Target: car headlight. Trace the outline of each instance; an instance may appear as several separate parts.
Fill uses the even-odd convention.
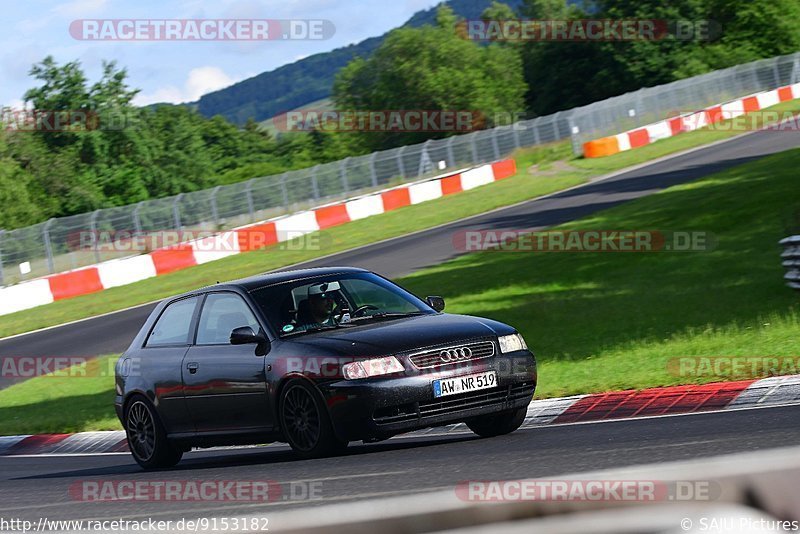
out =
[[[342,368],[343,375],[345,379],[352,380],[401,372],[405,370],[401,362],[394,356],[371,359],[345,364]]]
[[[498,337],[498,341],[501,353],[505,353],[523,350],[527,350],[527,346],[521,334],[517,333]]]

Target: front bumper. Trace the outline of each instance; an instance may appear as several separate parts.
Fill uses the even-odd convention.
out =
[[[519,351],[480,360],[436,368],[427,372],[407,369],[405,373],[391,376],[358,380],[343,380],[319,385],[327,402],[336,433],[340,438],[350,441],[388,438],[394,435],[423,428],[461,422],[473,417],[500,412],[528,405],[534,393],[537,377],[535,357],[528,351]],[[497,372],[498,386],[494,388],[442,397],[434,398],[432,381],[436,379],[457,377],[491,370]]]

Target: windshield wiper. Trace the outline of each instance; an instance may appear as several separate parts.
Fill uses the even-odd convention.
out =
[[[295,331],[284,333],[280,336],[283,338],[307,333],[318,332],[343,328],[344,326],[336,324],[338,325],[329,325],[309,327],[305,328],[301,330],[299,329]]]
[[[381,312],[370,315],[351,319],[351,322],[356,322],[371,319],[390,319],[410,317],[417,316],[426,314],[423,312]]]

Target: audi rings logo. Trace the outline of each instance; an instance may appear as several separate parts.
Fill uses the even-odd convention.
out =
[[[444,363],[450,363],[460,361],[468,360],[472,358],[472,350],[467,347],[460,347],[456,348],[443,350],[439,353],[440,360]]]

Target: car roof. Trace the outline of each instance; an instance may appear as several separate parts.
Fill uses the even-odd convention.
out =
[[[352,267],[325,267],[321,268],[313,268],[281,271],[263,274],[208,286],[191,292],[186,294],[194,294],[206,292],[210,290],[242,289],[248,292],[267,286],[279,283],[321,276],[354,273],[359,273],[370,272],[365,269]]]

